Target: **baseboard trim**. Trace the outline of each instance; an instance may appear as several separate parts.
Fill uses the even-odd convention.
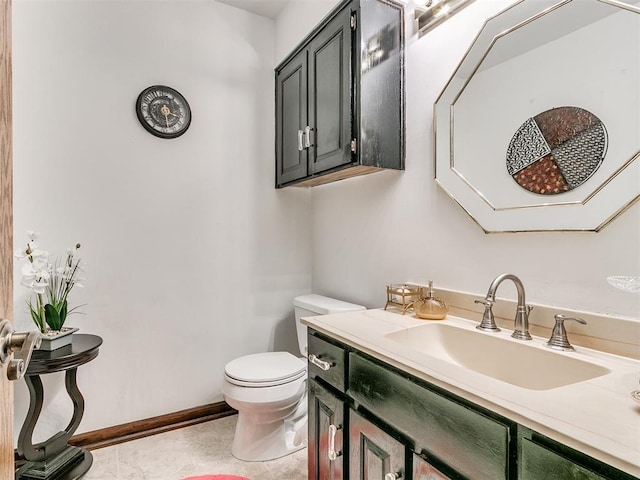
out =
[[[223,401],[159,416],[75,435],[71,437],[69,444],[89,450],[93,450],[126,442],[177,429],[198,424],[236,414],[236,410],[231,407]],[[15,459],[17,463],[23,462],[24,458],[18,455],[16,450]]]
[[[146,419],[75,435],[70,439],[69,444],[90,450],[106,447],[189,426],[225,417],[238,413],[224,401]]]

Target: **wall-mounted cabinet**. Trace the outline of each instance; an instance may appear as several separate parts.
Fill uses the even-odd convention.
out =
[[[402,5],[389,0],[352,0],[339,4],[276,69],[276,188],[288,186],[314,186],[385,169],[404,169],[404,17]]]

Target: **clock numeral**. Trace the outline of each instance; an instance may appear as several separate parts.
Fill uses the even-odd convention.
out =
[[[157,98],[161,98],[165,96],[164,92],[158,91],[154,91],[150,92],[144,97],[147,102],[150,103]]]

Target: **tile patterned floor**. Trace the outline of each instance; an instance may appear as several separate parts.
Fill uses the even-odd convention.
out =
[[[285,457],[267,462],[243,462],[232,457],[230,451],[237,415],[220,419],[92,451],[94,462],[92,468],[82,480],[179,480],[185,477],[210,474],[230,474],[247,477],[253,480],[307,480],[307,448]]]

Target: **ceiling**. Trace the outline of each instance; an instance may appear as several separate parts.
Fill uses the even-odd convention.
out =
[[[222,3],[236,7],[240,9],[270,18],[275,19],[280,12],[289,1],[290,0],[216,0]]]

